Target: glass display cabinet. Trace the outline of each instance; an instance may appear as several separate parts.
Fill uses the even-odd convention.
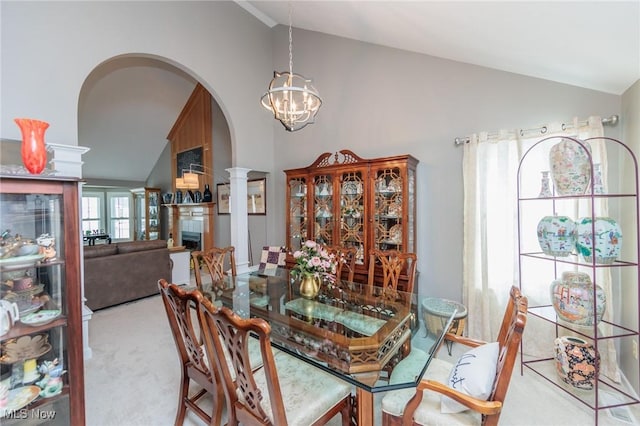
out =
[[[286,170],[287,182],[286,194],[287,216],[287,248],[292,251],[298,250],[307,238],[328,246],[338,245],[356,248],[356,280],[362,280],[367,274],[369,252],[373,249],[416,252],[415,201],[417,159],[409,155],[371,159],[363,159],[347,149],[335,154],[325,152],[311,165],[303,168]]]
[[[65,179],[34,176],[0,176],[0,309],[2,316],[0,323],[0,399],[4,399],[0,412],[0,422],[4,425],[20,424],[85,425],[80,263],[79,182],[76,178]]]
[[[145,188],[132,189],[134,197],[134,209],[135,217],[134,240],[155,240],[160,238],[160,225],[159,208],[161,204],[160,199],[161,189],[157,188]]]

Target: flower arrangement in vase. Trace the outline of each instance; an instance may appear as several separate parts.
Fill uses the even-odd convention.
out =
[[[295,278],[300,280],[300,293],[303,297],[310,298],[314,298],[319,292],[321,280],[327,280],[334,283],[336,278],[337,261],[334,255],[330,254],[323,246],[311,240],[307,240],[302,246],[301,249],[294,252],[293,256],[296,262],[295,266],[291,269],[291,275]]]

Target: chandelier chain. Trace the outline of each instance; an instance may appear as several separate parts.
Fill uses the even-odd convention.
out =
[[[290,2],[289,5],[289,35],[288,33],[289,39],[289,72],[291,76],[293,73],[292,68],[293,70],[293,66],[292,43],[292,6]]]

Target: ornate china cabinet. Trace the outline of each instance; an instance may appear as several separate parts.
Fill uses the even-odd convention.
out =
[[[290,251],[296,251],[308,238],[325,245],[338,245],[356,248],[356,281],[366,282],[369,254],[372,249],[393,250],[404,252],[416,252],[416,204],[415,200],[417,159],[409,155],[370,159],[361,158],[349,150],[342,150],[338,153],[323,153],[309,166],[285,171],[287,182],[286,192],[287,230],[286,242]]]
[[[637,387],[640,380],[637,345],[640,337],[640,271],[638,263],[640,248],[638,185],[638,166],[634,154],[625,144],[612,138],[600,137],[583,140],[566,137],[549,137],[539,141],[525,152],[518,168],[519,277],[521,291],[529,297],[530,322],[549,332],[534,335],[536,340],[549,353],[527,347],[527,334],[523,337],[522,368],[536,373],[561,390],[571,395],[593,411],[596,426],[602,410],[614,410],[622,421],[628,405],[640,404]],[[548,160],[548,170],[540,170],[540,164]],[[600,169],[603,158],[607,159],[608,167]]]
[[[134,211],[135,217],[134,240],[155,240],[160,238],[160,213],[159,208],[161,204],[160,199],[161,189],[157,188],[139,188],[131,190],[134,197]]]
[[[82,324],[81,306],[80,249],[81,241],[79,215],[79,180],[75,178],[15,175],[2,175],[0,179],[0,225],[1,229],[0,284],[3,321],[0,339],[0,367],[2,374],[0,394],[5,386],[9,388],[7,403],[0,410],[0,422],[4,425],[32,425],[45,423],[55,425],[85,425]],[[18,315],[7,313],[16,310]]]

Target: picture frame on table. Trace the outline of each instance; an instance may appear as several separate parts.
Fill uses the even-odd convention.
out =
[[[249,215],[266,215],[266,178],[262,178],[247,181],[247,211]],[[217,206],[219,215],[230,214],[230,206],[229,202],[230,192],[230,184],[226,183],[217,184]]]

